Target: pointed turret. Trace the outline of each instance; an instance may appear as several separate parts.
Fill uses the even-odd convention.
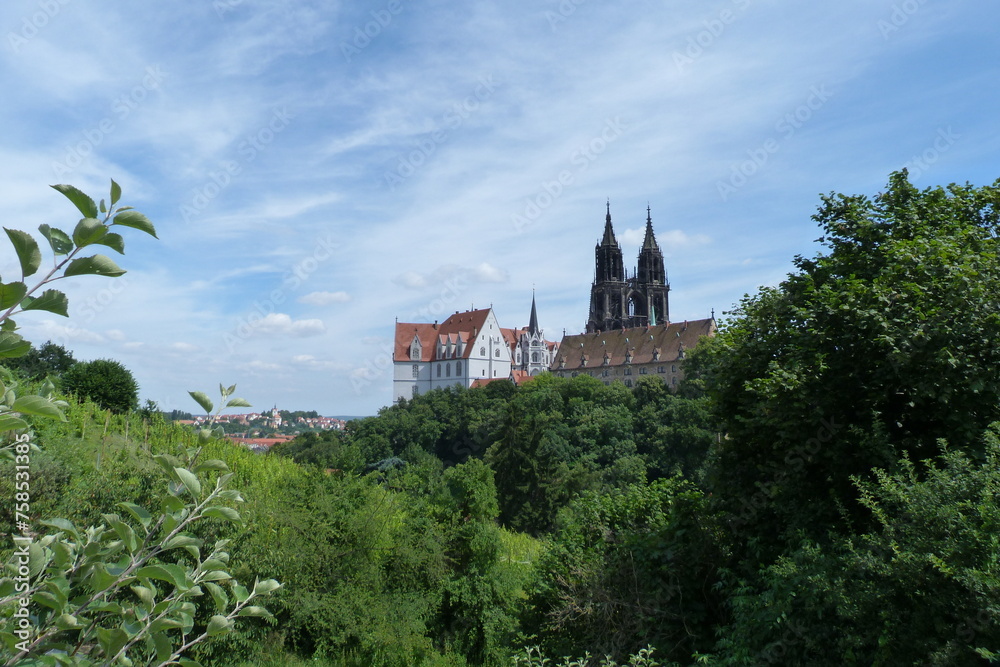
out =
[[[643,240],[642,250],[651,250],[660,251],[656,241],[652,226],[650,207],[647,204],[647,217],[644,241]]]
[[[610,200],[608,200],[607,205],[606,222],[603,239],[600,245],[617,247],[618,246],[616,238],[613,230],[610,211]]]
[[[530,334],[540,334],[538,323],[534,291],[533,289],[531,310],[528,330]]]

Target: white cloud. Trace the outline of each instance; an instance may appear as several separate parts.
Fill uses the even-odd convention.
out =
[[[197,352],[200,348],[196,345],[184,342],[176,342],[169,345],[169,350],[187,354]]]
[[[344,303],[350,301],[352,297],[345,291],[331,292],[318,291],[310,293],[298,298],[297,302],[309,305],[320,306],[326,306],[337,303]]]
[[[319,335],[325,332],[326,328],[321,319],[307,319],[293,320],[290,315],[283,313],[271,313],[262,318],[259,322],[253,324],[253,331],[269,336],[283,336],[306,337]]]
[[[509,281],[509,274],[504,270],[496,267],[487,262],[483,262],[471,270],[470,273],[477,281],[489,283],[503,283]]]

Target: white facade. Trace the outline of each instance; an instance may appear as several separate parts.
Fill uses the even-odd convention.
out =
[[[508,378],[511,371],[511,352],[492,309],[455,313],[441,324],[397,323],[394,355],[393,402],[435,389],[461,384],[468,388],[476,379]]]

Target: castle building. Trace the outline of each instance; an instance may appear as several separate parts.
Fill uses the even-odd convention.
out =
[[[667,278],[663,256],[654,236],[650,211],[648,207],[644,240],[638,258],[638,267],[629,278],[623,264],[622,252],[614,234],[608,202],[605,228],[602,240],[595,248],[595,277],[591,289],[590,312],[585,331],[589,333],[652,325],[669,320],[668,295],[670,288]]]
[[[394,364],[393,403],[434,389],[458,385],[469,387],[500,379],[520,382],[548,369],[552,362],[559,343],[544,340],[543,331],[539,328],[534,294],[528,327],[517,329],[501,328],[492,308],[457,312],[441,323],[396,323],[393,359]]]
[[[585,333],[563,337],[548,370],[557,376],[568,377],[588,374],[608,384],[618,380],[630,388],[641,376],[654,375],[674,388],[683,376],[682,365],[686,350],[692,349],[701,337],[715,335],[716,327],[714,316],[706,319],[671,323],[669,319],[669,286],[662,252],[657,244],[648,207],[644,240],[639,254],[637,268],[629,278],[624,268],[621,249],[615,237],[608,203],[604,235],[595,248],[595,277],[591,288],[590,311]]]

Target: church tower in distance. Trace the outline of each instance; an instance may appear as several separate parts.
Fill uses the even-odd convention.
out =
[[[667,322],[669,318],[668,301],[669,286],[662,252],[657,244],[653,230],[650,210],[648,206],[644,241],[638,259],[638,268],[630,279],[624,269],[621,250],[614,235],[608,203],[604,236],[595,249],[595,276],[591,293],[590,314],[586,328],[589,333],[627,328],[650,326]]]

